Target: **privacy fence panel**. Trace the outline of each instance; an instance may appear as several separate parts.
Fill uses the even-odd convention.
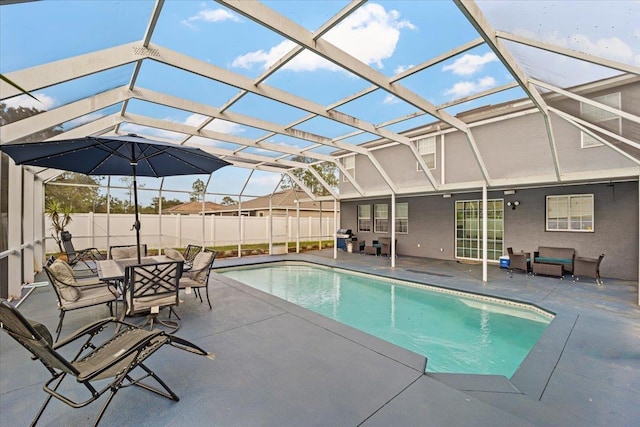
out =
[[[205,216],[204,221],[201,215],[169,215],[141,214],[140,218],[141,224],[141,242],[147,244],[150,249],[165,247],[183,248],[190,244],[213,246],[230,246],[240,244],[260,244],[269,242],[269,217]],[[73,214],[72,221],[66,229],[73,235],[73,242],[76,249],[94,247],[106,251],[109,246],[135,244],[134,218],[133,214]],[[301,241],[314,241],[331,239],[336,229],[333,218],[322,218],[322,227],[319,218],[299,218],[299,232]],[[295,242],[298,234],[298,219],[294,217],[274,217],[271,223],[273,243]],[[46,238],[46,253],[58,252],[57,246],[52,238]],[[49,221],[45,217],[45,224],[49,225]],[[47,236],[53,232],[49,228]]]

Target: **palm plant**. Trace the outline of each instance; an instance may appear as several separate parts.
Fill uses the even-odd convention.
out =
[[[73,209],[69,206],[64,206],[59,202],[52,199],[46,207],[46,213],[50,220],[55,234],[51,234],[58,246],[61,253],[64,252],[61,239],[61,233],[65,231],[65,227],[72,221],[71,214]]]

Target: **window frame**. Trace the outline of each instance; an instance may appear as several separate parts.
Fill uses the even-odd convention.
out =
[[[374,233],[382,233],[387,234],[390,232],[389,228],[390,224],[389,217],[389,208],[388,204],[384,203],[385,204],[374,204],[373,213],[373,225]],[[384,217],[382,216],[378,217],[378,207],[384,207],[384,211],[380,214],[384,213]]]
[[[437,166],[437,141],[435,136],[431,136],[426,138],[422,138],[415,141],[416,148],[418,152],[427,166],[429,170],[434,170]],[[416,162],[417,165],[416,170],[420,173],[422,170],[420,163]],[[426,159],[425,156],[433,156],[432,166],[431,161]],[[423,145],[420,143],[428,143],[428,146]]]
[[[371,205],[367,204],[363,205],[358,205],[357,210],[357,222],[358,232],[371,232]],[[368,210],[368,216],[362,216],[361,213],[361,207],[363,211],[364,210],[365,206]],[[368,229],[364,229],[362,226],[362,222],[365,222],[363,221],[368,221]]]
[[[353,154],[343,158],[343,165],[346,171],[352,178],[353,179],[355,179],[355,154]],[[350,182],[346,175],[344,173],[342,177],[342,182]]]
[[[547,195],[545,199],[545,231],[552,232],[562,232],[593,233],[595,230],[595,198],[593,193],[585,193],[581,194]],[[566,217],[556,216],[550,218],[550,200],[555,201],[555,208],[559,209],[558,202],[565,198],[567,203],[564,203],[564,209],[566,209]],[[587,198],[591,200],[590,207],[590,211],[585,215],[583,211],[584,206],[573,206],[572,199],[577,199],[580,198]],[[555,220],[559,226],[561,218],[566,222],[566,228],[550,228],[550,220]],[[585,217],[590,218],[590,227],[587,225],[587,228],[573,228],[572,225],[577,221],[581,224],[588,224],[589,222],[584,220]],[[577,212],[578,210],[582,210],[582,212]],[[576,212],[572,214],[572,210]]]
[[[409,206],[408,202],[395,203],[395,234],[408,234],[409,232],[408,228],[409,220]],[[398,209],[400,205],[406,206],[406,216],[402,216],[402,217],[398,215]],[[407,224],[405,225],[406,231],[398,231],[402,229],[401,223]]]
[[[622,121],[620,116],[602,109],[580,101],[580,117],[587,121],[591,122],[595,124],[611,121],[617,121],[617,133],[621,135],[622,129]],[[592,98],[592,100],[619,110],[621,109],[621,92],[615,92]],[[581,148],[584,149],[603,146],[604,144],[584,132],[581,132]],[[613,103],[609,100],[615,98]],[[597,115],[605,117],[598,118]]]

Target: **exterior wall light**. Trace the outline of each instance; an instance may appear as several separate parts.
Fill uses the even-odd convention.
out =
[[[512,210],[515,210],[518,205],[519,207],[520,203],[517,199],[516,201],[510,202],[512,201],[508,201],[507,204],[508,207],[511,207]]]

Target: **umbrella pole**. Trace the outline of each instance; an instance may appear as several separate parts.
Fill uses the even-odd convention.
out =
[[[142,263],[141,262],[140,245],[140,225],[138,207],[137,185],[136,178],[136,164],[132,162],[133,174],[133,185],[135,210],[135,218],[134,227],[136,231],[137,258],[138,264]]]

